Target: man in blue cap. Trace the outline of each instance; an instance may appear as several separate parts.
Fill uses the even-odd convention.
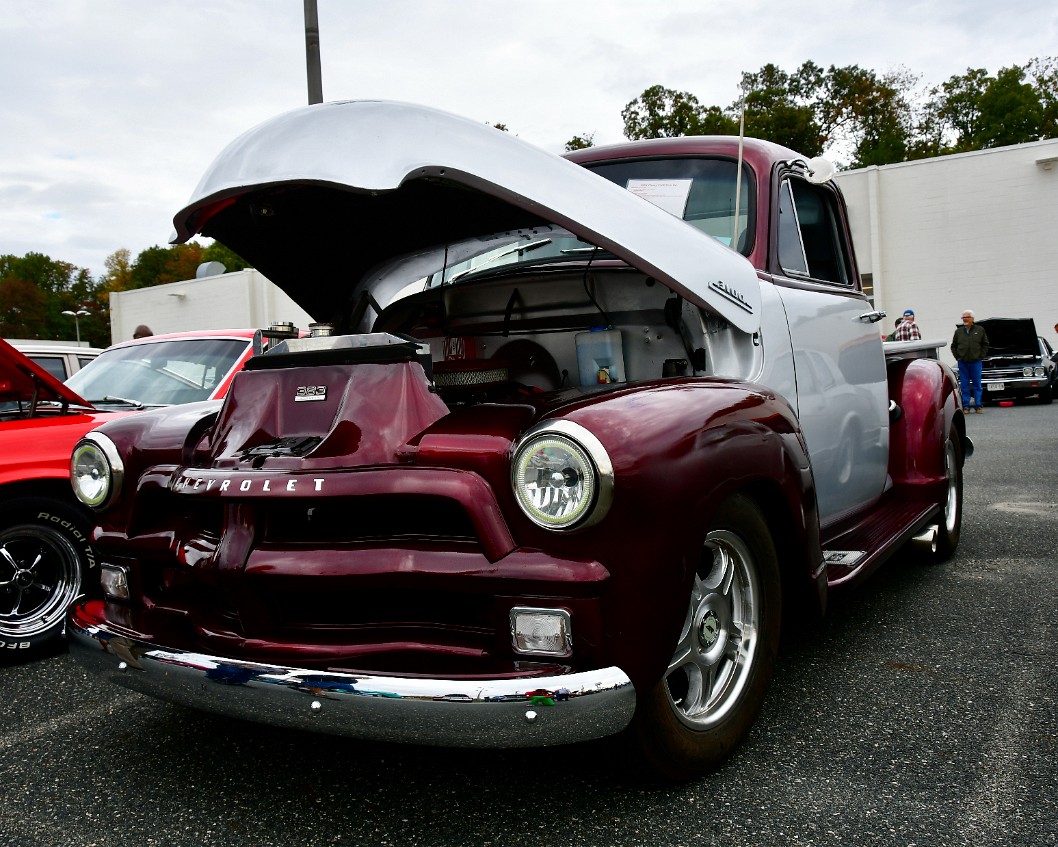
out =
[[[912,309],[908,309],[903,312],[902,320],[895,331],[893,341],[914,341],[921,340],[921,333],[915,321],[915,315]]]

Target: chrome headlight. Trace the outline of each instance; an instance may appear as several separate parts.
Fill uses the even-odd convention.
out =
[[[1033,371],[1032,367],[1025,366],[1027,367],[1023,367],[1023,376],[1027,377],[1031,377],[1033,375]]]
[[[71,482],[76,498],[93,509],[103,509],[115,503],[122,486],[124,469],[117,447],[108,437],[98,432],[90,432],[74,447],[70,466]]]
[[[527,517],[539,526],[556,530],[580,529],[598,523],[608,511],[613,495],[613,468],[605,449],[595,436],[584,427],[568,421],[551,421],[542,424],[529,431],[515,448],[512,465],[512,484],[518,504]]]
[[[1033,369],[1033,375],[1036,377],[1041,377],[1045,375],[1045,370],[1042,366],[1038,366]]]

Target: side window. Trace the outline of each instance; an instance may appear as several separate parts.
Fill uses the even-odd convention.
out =
[[[67,377],[66,366],[65,360],[60,356],[34,355],[29,355],[30,358],[53,376],[60,381],[64,381]]]
[[[832,193],[823,188],[799,179],[789,178],[783,181],[780,191],[779,215],[779,262],[785,273],[846,285],[850,284],[849,265],[843,241],[836,201]]]
[[[801,276],[808,276],[808,268],[801,237],[789,180],[785,180],[780,187],[779,218],[778,235],[779,245],[778,249],[780,266],[785,273]]]

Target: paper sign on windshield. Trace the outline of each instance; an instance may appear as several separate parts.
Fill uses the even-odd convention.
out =
[[[626,186],[627,190],[648,201],[682,220],[693,180],[688,178],[663,180],[649,179],[629,179]]]

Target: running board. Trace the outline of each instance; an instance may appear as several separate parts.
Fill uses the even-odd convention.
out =
[[[889,491],[876,506],[858,520],[843,523],[823,531],[823,556],[827,571],[827,583],[832,587],[857,581],[866,576],[908,541],[921,539],[924,544],[939,507],[936,503],[911,500],[901,497],[905,492],[894,488]]]

